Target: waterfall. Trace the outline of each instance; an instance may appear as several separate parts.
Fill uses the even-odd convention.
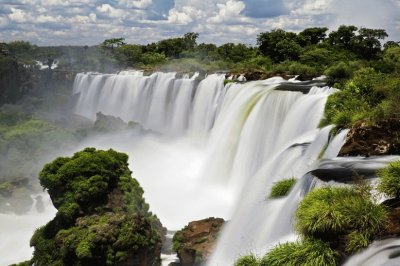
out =
[[[99,134],[83,141],[76,150],[89,146],[104,149],[112,148],[128,154],[133,174],[144,189],[144,195],[152,210],[169,230],[178,230],[191,221],[216,216],[230,220],[221,233],[215,250],[207,265],[232,265],[238,257],[250,253],[262,256],[277,243],[297,239],[293,226],[293,216],[300,201],[309,191],[323,182],[316,178],[315,171],[349,171],[359,169],[367,175],[395,158],[336,158],[348,132],[344,130],[330,139],[332,126],[318,128],[328,96],[337,90],[327,87],[316,87],[295,80],[287,81],[279,77],[245,83],[229,83],[224,85],[225,75],[212,73],[198,83],[198,73],[177,78],[176,73],[154,73],[147,76],[141,71],[124,71],[116,74],[82,73],[76,75],[73,90],[76,101],[74,113],[95,120],[97,112],[118,117],[126,122],[133,121],[139,123],[145,130],[135,128],[123,131]],[[54,209],[48,207],[45,215],[35,215],[46,219],[32,219],[31,213],[21,216],[1,214],[0,234],[7,236],[0,247],[5,255],[0,260],[0,264],[7,264],[28,258],[31,251],[28,246],[29,234],[16,238],[5,233],[17,231],[14,225],[22,225],[31,231],[47,222],[55,213]],[[268,199],[273,183],[291,177],[297,177],[296,184],[287,196],[279,199]],[[371,254],[382,252],[386,257],[386,249],[373,248],[355,261],[371,261]]]
[[[143,72],[133,71],[110,75],[92,73],[78,74],[74,83],[73,94],[80,94],[74,111],[78,114],[94,120],[97,112],[119,117],[127,122],[132,121],[140,123],[144,128],[165,134],[182,135],[190,128],[192,133],[206,135],[213,126],[217,112],[225,93],[224,88],[224,76],[215,74],[207,76],[196,88],[196,79],[199,74],[195,73],[190,79],[187,75],[181,79],[175,79],[175,73],[163,73],[159,72],[144,77]]]
[[[80,94],[75,111],[79,114],[91,118],[99,111],[109,115],[119,116],[126,121],[132,120],[141,123],[144,128],[159,132],[165,135],[183,136],[191,141],[201,140],[204,145],[201,164],[197,165],[198,177],[192,179],[191,189],[183,180],[174,188],[178,194],[185,195],[185,200],[199,202],[192,194],[206,195],[202,200],[212,205],[217,205],[218,195],[228,195],[229,203],[220,205],[225,208],[224,215],[231,220],[224,230],[209,265],[231,265],[238,256],[251,252],[262,255],[274,244],[283,239],[292,239],[296,237],[292,225],[292,216],[300,200],[317,182],[308,172],[313,169],[321,153],[328,143],[331,126],[319,130],[318,125],[322,117],[327,97],[337,90],[327,87],[311,87],[308,92],[275,90],[279,84],[288,82],[279,77],[242,84],[230,83],[224,86],[224,76],[217,74],[209,75],[196,86],[195,76],[191,79],[187,76],[177,80],[174,73],[155,73],[147,77],[140,73],[134,72],[115,75],[79,74],[75,82],[74,92]],[[298,182],[288,197],[283,199],[271,200],[266,199],[273,183],[293,176],[298,177]],[[326,158],[336,157],[347,133],[343,131],[327,148],[325,154]],[[160,212],[162,221],[167,214],[163,214],[163,208],[157,208],[157,200],[149,191],[148,198],[156,213]],[[145,192],[155,188],[149,183],[149,177],[143,180]],[[164,195],[163,201],[178,201]],[[211,188],[217,195],[203,191]],[[291,87],[302,83],[293,80]],[[179,208],[190,213],[186,205]],[[161,175],[169,175],[164,170]],[[202,208],[198,207],[200,213]]]

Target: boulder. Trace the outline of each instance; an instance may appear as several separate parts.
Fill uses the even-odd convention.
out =
[[[203,263],[208,259],[214,248],[218,235],[222,228],[225,222],[222,218],[217,218],[212,217],[205,219],[191,222],[181,230],[175,233],[173,240],[173,249],[177,252],[181,265],[184,266],[199,265]]]
[[[400,120],[396,119],[390,119],[377,122],[375,125],[367,125],[364,123],[358,123],[353,126],[347,135],[347,139],[340,151],[339,156],[364,156],[366,157],[376,155],[396,155],[400,154],[400,144],[399,140],[400,128]]]

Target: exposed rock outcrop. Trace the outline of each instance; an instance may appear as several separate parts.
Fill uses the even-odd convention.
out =
[[[128,155],[110,150],[104,151],[87,148],[71,157],[61,157],[46,165],[40,174],[40,181],[42,186],[47,189],[54,205],[58,211],[55,218],[47,224],[36,231],[31,240],[31,244],[35,249],[31,262],[35,265],[126,265],[149,266],[160,265],[160,254],[165,231],[157,217],[150,212],[148,204],[143,200],[143,191],[136,180],[131,178],[131,172],[128,167]]]
[[[367,125],[364,123],[359,123],[353,126],[347,135],[347,139],[338,156],[362,156],[385,155],[395,155],[400,154],[400,120],[396,119],[390,119],[388,120],[381,121],[373,125]]]
[[[221,218],[216,218],[212,217],[205,219],[191,222],[181,230],[175,233],[173,240],[173,248],[177,253],[180,260],[180,265],[185,266],[200,265],[206,261],[213,250],[219,233],[225,221]]]

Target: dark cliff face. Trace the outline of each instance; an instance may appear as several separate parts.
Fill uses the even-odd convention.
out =
[[[46,165],[40,174],[40,181],[42,186],[47,189],[54,205],[58,211],[55,218],[47,224],[36,231],[31,240],[31,244],[35,249],[31,264],[40,265],[159,265],[161,249],[165,231],[157,217],[149,212],[149,205],[144,201],[142,189],[136,180],[131,178],[131,173],[128,167],[128,155],[111,150],[105,151],[88,148],[69,157],[61,157]]]
[[[386,155],[396,155],[400,154],[400,120],[396,119],[390,119],[388,120],[381,121],[373,125],[367,125],[360,123],[354,125],[348,133],[346,142],[343,146],[338,156],[363,156]]]

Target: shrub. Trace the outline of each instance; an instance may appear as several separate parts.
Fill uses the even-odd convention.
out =
[[[312,239],[307,239],[302,242],[290,242],[279,244],[263,257],[261,261],[260,266],[283,266],[281,265],[290,266],[318,266],[316,265],[324,266],[337,265],[338,261],[338,253],[332,249],[329,245],[320,240]]]
[[[286,196],[290,191],[295,184],[296,182],[296,178],[294,177],[290,177],[292,178],[282,180],[275,183],[274,184],[272,187],[271,192],[269,196],[269,198],[276,198]]]
[[[249,254],[251,255],[246,255],[241,257],[237,260],[235,261],[234,266],[259,266],[260,264],[260,260],[253,254]]]
[[[387,213],[386,209],[381,205],[376,204],[368,197],[353,188],[341,187],[323,187],[325,188],[316,189],[309,193],[300,204],[296,212],[296,228],[302,234],[309,237],[313,237],[330,242],[336,242],[343,237],[349,239],[345,244],[347,250],[354,251],[358,248],[365,246],[365,239],[369,244],[386,226]]]
[[[341,83],[345,81],[346,80],[351,78],[353,74],[353,69],[347,64],[343,62],[338,62],[338,63],[330,67],[325,71],[325,75],[327,76],[328,82],[332,85],[336,83]]]
[[[390,197],[400,197],[400,161],[396,161],[391,163],[386,167],[377,172],[379,177],[380,177],[379,182],[377,189],[380,192]]]

